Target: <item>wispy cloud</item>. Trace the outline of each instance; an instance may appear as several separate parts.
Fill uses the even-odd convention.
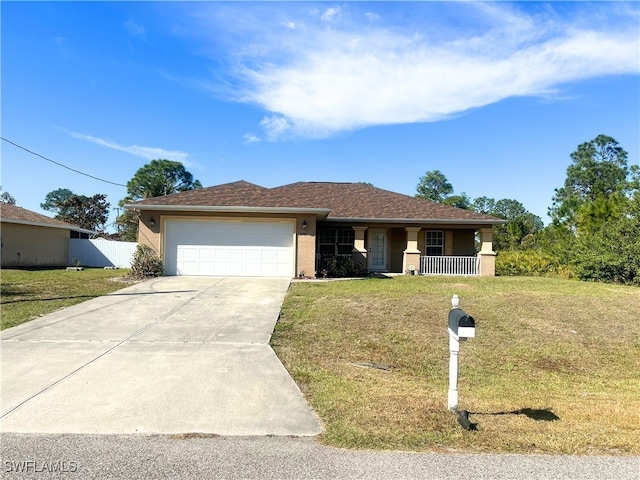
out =
[[[131,19],[129,19],[123,24],[125,27],[131,34],[141,36],[145,36],[146,31],[145,30],[144,26],[139,24],[135,22]]]
[[[365,17],[370,21],[374,21],[379,19],[380,18],[379,15],[372,12],[365,12]]]
[[[183,163],[186,167],[192,165],[188,160],[189,153],[173,150],[166,150],[161,148],[138,146],[139,145],[124,146],[111,141],[92,136],[71,131],[64,129],[60,129],[74,138],[91,142],[98,145],[127,153],[135,156],[144,158],[148,160],[159,159],[166,159]]]
[[[300,6],[287,12],[287,20],[278,19],[278,12],[264,16],[264,9],[277,8],[264,5],[259,16],[242,12],[236,25],[228,15],[224,35],[235,35],[229,59],[229,83],[235,90],[229,97],[233,100],[259,105],[269,112],[260,122],[268,141],[298,136],[318,138],[373,125],[432,122],[516,96],[553,96],[569,83],[606,75],[640,73],[640,11],[636,5],[583,5],[579,3],[555,7],[538,4],[510,4],[475,2],[446,3],[410,4],[409,8],[371,3],[361,10],[357,4],[313,10]],[[203,18],[209,23],[221,20],[213,14]],[[280,28],[288,22],[301,28]],[[410,14],[397,10],[411,8]]]
[[[331,7],[324,11],[320,17],[322,21],[328,22],[333,20],[341,14],[341,8],[339,7]]]
[[[68,59],[69,57],[69,52],[67,43],[64,37],[60,36],[56,36],[55,38],[54,36],[54,41],[58,50],[61,54],[63,58]]]
[[[250,144],[256,143],[260,142],[260,138],[254,134],[250,132],[246,132],[243,136],[245,143]]]

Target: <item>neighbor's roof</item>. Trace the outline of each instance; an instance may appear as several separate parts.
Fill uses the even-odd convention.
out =
[[[5,203],[0,203],[0,221],[8,223],[12,223],[71,230],[90,234],[97,233],[89,230],[52,218],[46,216],[14,205]]]
[[[238,181],[221,185],[146,199],[130,203],[125,207],[144,210],[205,211],[248,212],[252,211],[275,212],[306,212],[316,214],[320,219],[334,221],[354,221],[405,222],[414,221],[493,224],[505,223],[505,221],[491,216],[436,203],[430,201],[385,190],[361,183],[309,182],[300,182],[272,188],[267,188],[244,181]]]

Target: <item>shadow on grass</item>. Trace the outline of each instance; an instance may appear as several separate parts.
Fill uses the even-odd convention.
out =
[[[540,409],[522,408],[522,409],[505,412],[469,412],[478,415],[488,415],[492,416],[501,415],[524,415],[531,419],[538,421],[556,421],[561,419],[549,409]]]
[[[105,295],[112,296],[127,296],[146,295],[169,294],[186,293],[190,293],[197,292],[197,290],[176,290],[172,291],[166,291],[144,292],[129,292],[125,293],[115,292],[107,294]]]
[[[27,289],[14,286],[10,284],[2,284],[0,289],[0,293],[3,297],[10,296],[14,297],[15,296],[22,296],[33,295],[34,291],[30,289]]]
[[[378,272],[374,272],[363,278],[374,280],[392,280],[393,278],[394,277]]]
[[[88,299],[95,298],[95,296],[89,295],[80,295],[78,296],[67,296],[63,297],[43,298],[34,298],[18,299],[2,301],[1,300],[0,304],[4,305],[11,304],[19,303],[38,302],[44,302],[62,300],[79,299],[86,298]]]
[[[15,303],[38,302],[42,302],[60,300],[83,299],[91,299],[103,296],[131,296],[152,295],[165,294],[188,293],[192,293],[197,290],[177,290],[175,291],[140,292],[122,293],[108,293],[96,295],[87,295],[63,296],[48,298],[29,298],[9,300],[5,300],[0,302],[2,305]]]

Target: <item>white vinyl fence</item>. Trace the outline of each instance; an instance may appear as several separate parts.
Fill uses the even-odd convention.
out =
[[[426,275],[450,275],[475,276],[480,274],[479,263],[479,259],[474,256],[421,256],[421,264],[420,273]]]
[[[107,267],[130,268],[137,245],[135,242],[124,242],[101,239],[69,239],[69,244],[68,261],[69,265],[74,265],[77,261],[81,266],[90,267]]]

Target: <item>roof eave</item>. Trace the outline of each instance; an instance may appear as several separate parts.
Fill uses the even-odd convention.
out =
[[[408,224],[449,224],[472,225],[499,225],[506,224],[508,221],[501,219],[457,219],[435,218],[377,218],[355,217],[327,217],[325,221],[352,223],[385,223]]]
[[[53,224],[42,222],[37,222],[25,220],[5,218],[4,217],[0,220],[6,223],[10,223],[41,227],[53,228],[70,230],[93,235],[94,234],[98,234],[98,232],[71,225],[63,225]]]
[[[265,207],[243,206],[204,206],[182,205],[142,205],[133,203],[124,205],[125,208],[133,210],[166,211],[171,211],[182,212],[187,211],[208,212],[231,213],[263,213],[286,214],[312,214],[321,219],[325,219],[329,214],[331,210],[323,208],[289,207]]]

